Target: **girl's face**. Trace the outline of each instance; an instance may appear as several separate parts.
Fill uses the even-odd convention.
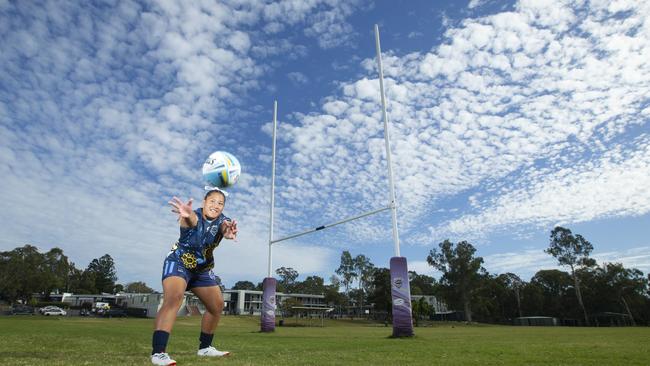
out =
[[[222,212],[225,205],[225,198],[223,194],[217,191],[213,191],[208,194],[204,200],[203,205],[203,215],[205,219],[209,220],[213,220],[217,218]]]

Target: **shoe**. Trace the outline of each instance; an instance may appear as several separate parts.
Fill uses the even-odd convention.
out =
[[[152,364],[160,366],[174,366],[176,365],[176,361],[170,358],[168,354],[166,353],[156,353],[151,356],[151,358]]]
[[[198,356],[219,357],[227,356],[231,353],[227,351],[219,351],[215,348],[212,345],[208,347],[201,349],[199,349],[197,353]]]

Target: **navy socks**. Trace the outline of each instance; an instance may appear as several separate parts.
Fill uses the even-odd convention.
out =
[[[167,345],[170,334],[168,332],[160,330],[156,330],[153,334],[152,343],[152,354],[159,353],[164,353]],[[201,331],[199,339],[200,342],[199,349],[207,348],[207,347],[211,346],[213,339],[214,335],[202,332]]]
[[[153,348],[152,354],[159,353],[164,353],[166,348],[170,333],[161,330],[157,330],[153,332],[152,346],[152,350]]]
[[[202,332],[201,331],[199,340],[200,342],[199,349],[207,348],[207,347],[211,346],[214,334],[209,334]]]

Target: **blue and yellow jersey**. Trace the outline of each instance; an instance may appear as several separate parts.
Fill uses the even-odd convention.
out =
[[[223,222],[231,219],[222,214],[214,220],[210,221],[203,218],[202,208],[197,208],[195,212],[198,218],[197,226],[190,228],[180,228],[180,236],[178,242],[174,244],[167,258],[172,258],[180,262],[189,270],[199,272],[210,270],[214,267],[214,262],[213,251],[219,244],[223,237],[220,227]]]

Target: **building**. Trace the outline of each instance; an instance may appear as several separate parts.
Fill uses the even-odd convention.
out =
[[[262,299],[263,292],[254,290],[224,290],[224,301],[226,304],[223,311],[228,314],[245,315],[243,314],[254,315],[261,315]],[[286,294],[280,292],[276,294],[276,304],[280,304],[290,298],[294,298],[301,302],[304,307],[324,307],[327,305],[324,299],[324,295],[302,294]],[[276,308],[276,314],[279,314],[279,310]]]
[[[67,293],[53,294],[49,297],[54,301],[59,301],[67,303],[72,307],[84,307],[93,308],[96,302],[105,302],[115,307],[128,309],[130,314],[137,316],[155,317],[163,302],[163,293],[130,293],[78,295]],[[223,290],[224,302],[224,314],[237,315],[261,315],[263,291],[249,290]],[[277,292],[276,297],[277,304],[276,315],[280,315],[279,305],[291,298],[297,299],[305,308],[322,308],[327,306],[323,295],[305,294],[292,294]],[[179,316],[204,314],[205,308],[198,298],[190,292],[187,292],[178,313]],[[435,296],[425,295],[412,295],[410,301],[415,302],[422,298],[438,313],[443,313],[447,311],[446,305],[438,300]]]
[[[262,306],[262,291],[248,290],[226,290],[223,292],[224,302],[224,314],[237,315],[260,315]],[[147,317],[155,317],[163,301],[163,295],[159,293],[149,294],[138,294],[123,293],[116,295],[120,298],[122,306],[130,308],[145,309]],[[296,298],[306,307],[321,307],[326,306],[323,295],[299,294],[292,294],[276,293],[277,305],[289,298]],[[178,315],[198,315],[203,314],[205,308],[199,299],[191,293],[187,292],[180,309]]]
[[[448,313],[447,305],[443,302],[439,301],[435,296],[431,295],[411,295],[411,302],[413,303],[420,300],[422,298],[424,298],[424,301],[433,308],[435,314],[444,313]]]
[[[528,326],[555,326],[559,325],[558,319],[554,317],[540,316],[529,316],[525,317],[518,317],[513,320],[513,325]]]

